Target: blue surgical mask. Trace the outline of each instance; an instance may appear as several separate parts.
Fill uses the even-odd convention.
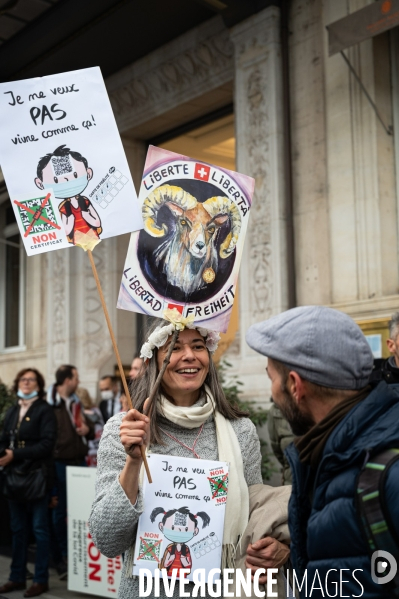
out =
[[[53,184],[43,183],[45,189],[52,188],[54,192],[55,198],[65,199],[73,197],[79,195],[86,187],[88,183],[87,175],[83,175],[83,176],[66,181],[62,183]]]
[[[29,400],[34,398],[37,397],[38,393],[37,390],[32,392],[29,394],[24,394],[22,391],[18,390],[17,394],[19,398],[23,399],[24,400]]]
[[[176,543],[182,544],[187,542],[192,539],[194,535],[194,531],[183,531],[175,530],[164,528],[163,531],[165,537],[169,540]]]

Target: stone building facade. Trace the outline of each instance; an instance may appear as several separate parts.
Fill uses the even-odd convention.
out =
[[[287,48],[281,35],[281,16],[279,7],[273,5],[228,30],[217,16],[105,80],[136,186],[139,185],[148,140],[233,103],[234,112],[237,170],[256,178],[255,196],[240,275],[238,327],[226,354],[243,383],[246,395],[260,402],[268,400],[268,381],[265,372],[265,361],[247,348],[244,331],[253,323],[285,310],[292,305],[323,304],[343,310],[358,320],[387,318],[399,305],[398,236],[398,187],[396,172],[399,156],[399,99],[398,30],[392,30],[351,48],[345,52],[377,106],[383,122],[394,131],[388,134],[340,54],[329,58],[326,25],[369,4],[371,0],[293,0],[290,4]],[[115,359],[87,256],[78,247],[20,259],[24,270],[24,304],[21,319],[21,341],[17,346],[0,349],[0,377],[9,383],[19,368],[32,364],[45,373],[49,383],[59,363],[77,364],[83,384],[94,394],[99,376],[114,369]],[[104,240],[95,250],[95,258],[124,364],[129,363],[137,345],[137,329],[135,315],[115,308],[129,236]],[[289,76],[284,79],[284,51],[288,52]],[[4,300],[0,300],[2,324],[0,335],[4,335]]]

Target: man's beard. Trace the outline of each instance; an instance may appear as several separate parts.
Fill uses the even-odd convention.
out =
[[[283,415],[289,423],[295,436],[303,436],[316,424],[310,414],[304,413],[301,411],[287,389],[283,387],[282,391],[284,395],[284,404],[278,405]]]

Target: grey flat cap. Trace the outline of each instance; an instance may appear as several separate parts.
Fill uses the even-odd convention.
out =
[[[267,357],[280,361],[308,381],[327,387],[342,389],[360,389],[367,385],[373,366],[373,355],[367,341],[358,325],[348,315],[333,309],[321,306],[306,306],[292,309],[250,327],[246,335],[246,341],[251,348]]]

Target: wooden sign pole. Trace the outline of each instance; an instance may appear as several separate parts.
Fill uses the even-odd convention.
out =
[[[108,327],[120,374],[121,375],[124,392],[129,405],[129,409],[133,409],[131,398],[122,364],[114,333],[103,294],[101,286],[91,249],[87,249],[93,273],[104,313]],[[152,480],[148,464],[146,457],[144,445],[140,445],[140,449],[142,458],[149,482],[152,483]]]

